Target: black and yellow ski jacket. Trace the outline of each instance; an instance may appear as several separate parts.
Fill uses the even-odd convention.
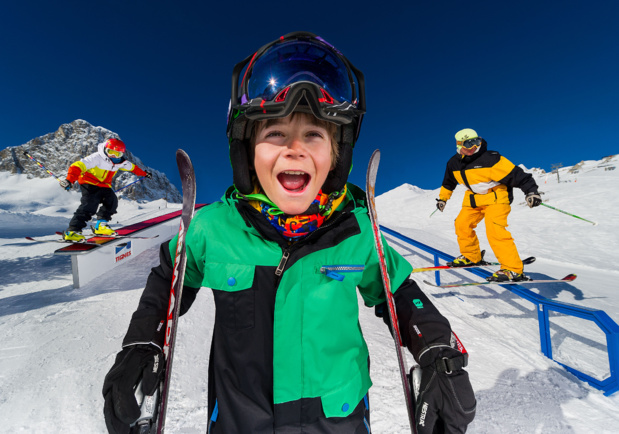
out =
[[[519,188],[526,194],[533,192],[537,193],[538,187],[531,174],[527,173],[504,157],[495,151],[487,150],[487,145],[484,140],[479,152],[471,156],[455,155],[448,161],[441,189],[439,195],[439,200],[448,201],[458,184],[465,185],[467,189],[463,202],[463,206],[473,207],[484,206],[494,204],[511,204],[513,200],[513,187]]]

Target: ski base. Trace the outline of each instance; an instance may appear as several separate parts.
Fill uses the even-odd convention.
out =
[[[110,241],[116,239],[153,239],[159,237],[159,235],[150,236],[148,237],[124,235],[94,235],[79,241],[75,241],[62,239],[54,239],[50,240],[46,239],[38,239],[40,238],[25,236],[27,240],[39,243],[53,243],[76,244],[102,244]],[[62,235],[62,232],[57,232],[58,235]]]
[[[569,282],[574,281],[578,276],[574,274],[569,274],[564,277],[560,279],[538,279],[518,281],[513,281],[497,282],[493,281],[473,282],[463,282],[452,284],[440,285],[424,280],[423,282],[428,285],[435,287],[442,288],[448,288],[468,286],[474,286],[496,284],[503,285],[526,284],[554,283]]]
[[[415,268],[412,271],[412,273],[424,272],[428,271],[451,270],[458,269],[479,268],[489,266],[498,266],[502,265],[498,262],[493,262],[481,261],[483,262],[470,265],[462,266],[451,266],[447,265],[427,267]],[[529,257],[522,260],[523,265],[527,265],[535,262],[536,258],[534,257]]]

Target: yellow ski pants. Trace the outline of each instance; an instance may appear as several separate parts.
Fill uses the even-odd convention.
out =
[[[455,230],[461,254],[475,263],[482,259],[479,242],[475,229],[480,221],[485,218],[486,235],[489,243],[502,268],[518,273],[523,273],[523,265],[512,237],[507,228],[507,218],[511,210],[510,204],[494,204],[475,208],[464,206],[455,221]]]

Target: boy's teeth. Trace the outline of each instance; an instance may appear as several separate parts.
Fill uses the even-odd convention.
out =
[[[301,191],[309,180],[309,176],[305,172],[301,171],[282,171],[278,176],[278,180],[284,188],[290,191]]]

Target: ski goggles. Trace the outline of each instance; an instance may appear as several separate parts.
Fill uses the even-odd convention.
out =
[[[121,151],[119,151],[112,149],[107,148],[107,155],[110,157],[116,158],[120,158],[125,154]]]
[[[457,148],[460,149],[462,148],[471,149],[475,147],[480,147],[482,142],[482,138],[476,137],[478,138],[469,139],[465,141],[457,141]]]
[[[347,124],[360,117],[365,111],[364,75],[350,63],[337,49],[320,37],[306,32],[296,32],[287,35],[262,47],[254,54],[235,66],[233,72],[231,106],[229,121],[235,116],[234,110],[241,111],[249,119],[255,120],[285,117],[293,111],[304,97],[309,109],[317,118],[340,124]]]

